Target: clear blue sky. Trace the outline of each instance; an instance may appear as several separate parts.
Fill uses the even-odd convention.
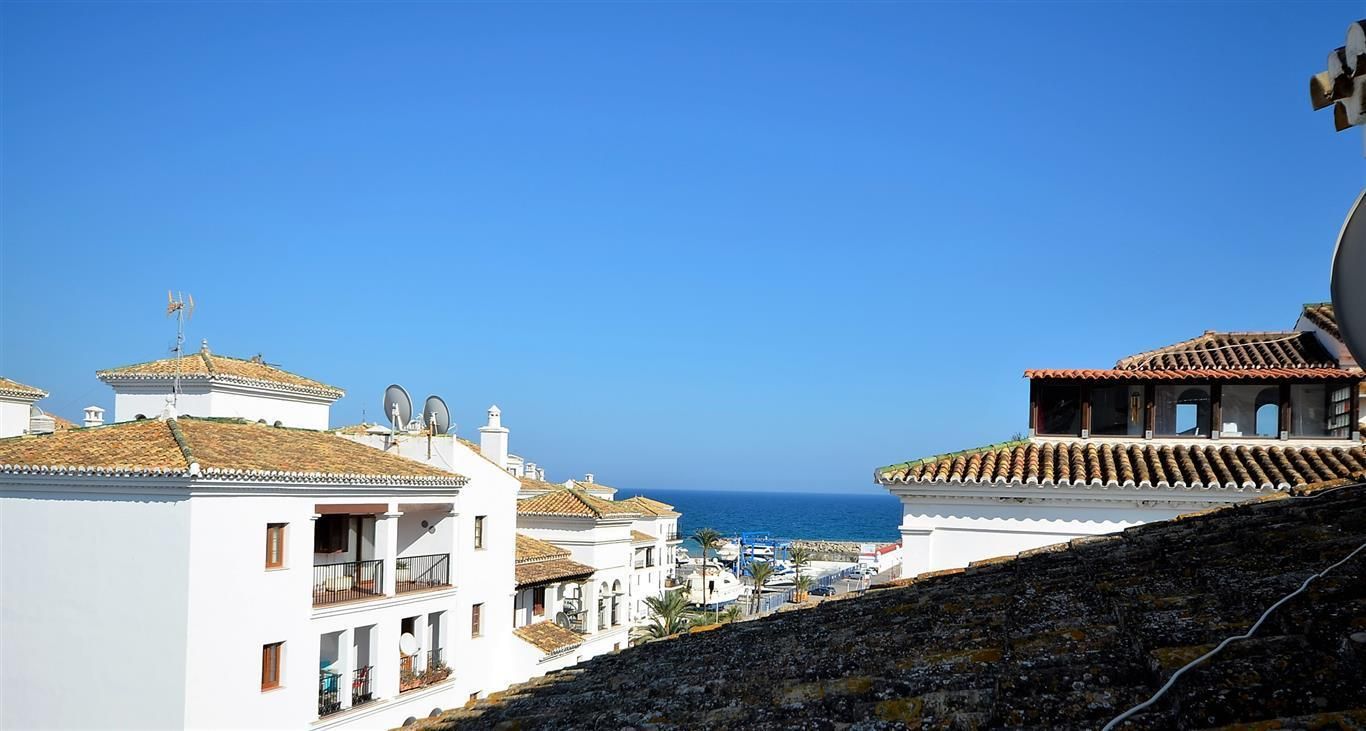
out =
[[[1306,81],[1363,11],[1360,4],[747,4],[11,3],[3,6],[3,175],[0,374],[52,391],[50,410],[75,419],[86,403],[113,404],[95,369],[164,356],[174,337],[162,310],[168,287],[193,293],[200,305],[188,336],[226,354],[252,355],[349,390],[332,412],[335,425],[375,416],[386,383],[447,397],[463,434],[472,436],[490,402],[502,406],[515,451],[547,465],[556,480],[590,471],[617,487],[869,490],[874,466],[1004,439],[1026,426],[1026,367],[1107,366],[1120,356],[1215,329],[1288,329],[1301,302],[1327,299],[1329,257],[1341,219],[1366,177],[1359,134],[1334,134],[1330,114],[1309,111]]]

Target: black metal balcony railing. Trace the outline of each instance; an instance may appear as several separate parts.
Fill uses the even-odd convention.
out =
[[[664,539],[668,542],[678,542],[684,540],[685,536],[679,532],[675,531],[664,533]]]
[[[317,606],[383,595],[383,560],[369,560],[320,565],[314,565],[313,588],[313,604]]]
[[[318,716],[326,716],[341,710],[340,694],[341,674],[323,671],[320,672],[319,687]]]
[[[357,706],[374,700],[370,678],[372,671],[372,666],[364,666],[353,671],[352,694],[352,707]]]
[[[444,652],[441,648],[422,652],[416,655],[403,657],[400,663],[400,693],[413,690],[443,681],[451,675],[451,670],[445,661]]]
[[[450,559],[449,554],[433,554],[398,558],[396,562],[396,591],[400,593],[449,586],[449,575]]]

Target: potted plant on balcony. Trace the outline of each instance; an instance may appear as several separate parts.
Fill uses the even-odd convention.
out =
[[[406,583],[410,581],[410,574],[407,561],[399,559],[401,560],[396,561],[395,568],[396,568],[395,575],[396,582],[401,583]]]
[[[425,675],[424,680],[427,684],[435,683],[445,679],[450,676],[451,672],[450,667],[443,662],[439,661],[429,667]]]
[[[400,674],[400,693],[423,686],[423,676],[412,668],[409,663],[406,662],[401,665]]]

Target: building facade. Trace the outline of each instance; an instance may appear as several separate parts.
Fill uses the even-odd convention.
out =
[[[1323,306],[1308,306],[1294,331],[1206,333],[1196,338],[1124,358],[1108,369],[1042,369],[1025,371],[1030,385],[1027,437],[1020,440],[878,468],[874,479],[902,501],[903,576],[949,568],[1088,535],[1101,534],[1327,479],[1345,477],[1366,468],[1366,456],[1358,436],[1360,368],[1340,362],[1340,352],[1326,332]]]

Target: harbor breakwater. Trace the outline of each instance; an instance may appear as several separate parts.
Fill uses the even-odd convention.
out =
[[[814,560],[852,562],[857,561],[860,551],[860,542],[801,539],[792,541],[792,546],[805,548],[811,552]]]

